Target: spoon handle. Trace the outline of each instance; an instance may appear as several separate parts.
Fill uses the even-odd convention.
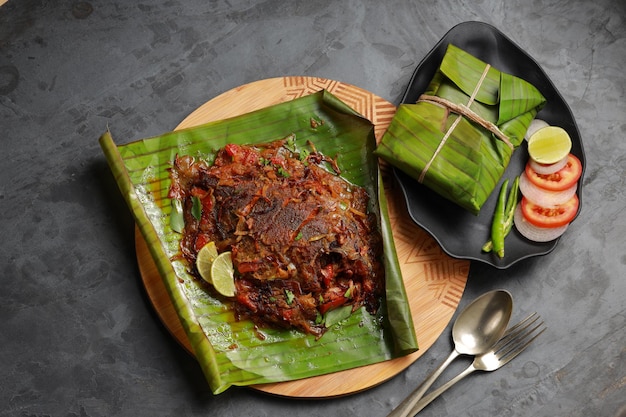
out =
[[[420,400],[415,405],[410,411],[409,416],[414,416],[434,400],[455,384],[470,374],[477,370],[472,363],[466,369],[440,387],[436,389]]]
[[[415,389],[411,394],[390,413],[387,417],[406,417],[410,415],[414,415],[416,413],[410,414],[412,410],[428,389],[447,367],[451,362],[459,356],[459,353],[455,350],[453,350],[445,361],[426,378],[422,384]]]

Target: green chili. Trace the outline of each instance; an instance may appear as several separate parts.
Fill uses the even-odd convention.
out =
[[[504,255],[504,221],[508,187],[509,180],[507,178],[502,185],[498,198],[493,218],[491,230],[491,239],[493,243],[493,250],[501,259]]]
[[[516,209],[518,197],[519,189],[519,177],[516,177],[513,184],[511,189],[509,195],[505,209],[504,230],[504,236],[506,237],[512,228],[514,221],[514,214]]]
[[[493,242],[490,238],[483,246],[481,250],[484,252],[491,252],[493,249]]]
[[[504,255],[504,239],[509,233],[514,223],[514,215],[517,203],[519,192],[519,177],[516,177],[504,206],[504,210],[502,213],[500,204],[503,203],[503,194],[506,195],[506,188],[508,185],[508,180],[506,180],[501,189],[492,224],[492,238],[485,243],[481,249],[485,252],[491,252],[494,248],[494,227],[497,236],[500,236],[500,228],[502,238],[501,242],[500,250],[495,250],[496,254],[502,258]]]

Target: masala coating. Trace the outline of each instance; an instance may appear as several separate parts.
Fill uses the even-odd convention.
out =
[[[250,318],[257,324],[293,328],[319,336],[326,330],[323,321],[325,312],[349,304],[353,311],[363,306],[372,314],[378,309],[384,289],[384,268],[382,262],[382,239],[378,229],[376,216],[368,212],[369,197],[365,189],[350,183],[339,176],[336,162],[317,152],[296,153],[287,144],[287,139],[261,145],[247,146],[230,144],[219,150],[213,164],[187,156],[177,156],[170,172],[172,182],[168,196],[183,201],[185,225],[181,242],[181,254],[193,266],[198,252],[207,242],[214,241],[219,252],[231,251],[235,274],[235,311],[239,318]],[[192,214],[193,201],[201,206],[201,216]],[[338,172],[333,173],[321,167],[326,162]]]

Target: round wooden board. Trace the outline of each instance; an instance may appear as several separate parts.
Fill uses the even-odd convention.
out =
[[[395,244],[410,305],[420,349],[416,352],[407,356],[363,367],[300,380],[252,386],[257,390],[276,395],[303,398],[320,398],[340,396],[362,391],[382,383],[405,369],[419,358],[439,337],[453,316],[464,291],[469,271],[470,262],[449,257],[427,233],[413,223],[406,212],[404,201],[387,166],[382,164],[382,170]],[[367,91],[351,85],[327,79],[307,77],[281,77],[258,81],[238,87],[222,94],[201,106],[181,122],[176,129],[180,129],[235,116],[326,89],[374,123],[376,137],[380,140],[395,112],[395,107],[385,100]],[[177,341],[189,352],[193,351],[164,285],[143,238],[137,228],[136,233],[136,249],[140,273],[149,298],[161,320]]]

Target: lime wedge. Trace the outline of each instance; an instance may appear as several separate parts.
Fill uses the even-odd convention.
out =
[[[221,294],[227,297],[232,297],[235,295],[234,274],[234,267],[232,261],[231,252],[223,252],[216,257],[211,266],[211,278],[214,288]]]
[[[572,145],[571,140],[567,132],[562,128],[555,126],[547,126],[539,129],[528,138],[528,150],[530,157],[538,163],[543,164],[553,164],[563,159],[569,154]]]
[[[211,241],[205,245],[201,248],[197,255],[196,262],[196,266],[199,273],[202,278],[209,283],[212,283],[211,276],[211,267],[214,261],[218,256],[218,254],[215,243]]]

